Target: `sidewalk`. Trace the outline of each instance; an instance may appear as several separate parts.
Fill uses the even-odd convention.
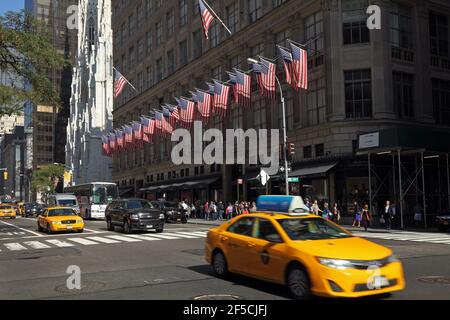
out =
[[[366,232],[390,233],[399,233],[410,232],[431,233],[444,233],[439,231],[438,232],[437,228],[428,228],[430,229],[419,228],[409,227],[404,229],[394,228],[393,228],[389,230],[385,228],[377,226],[378,227],[369,227],[367,231]],[[360,231],[365,232],[364,228],[363,226],[359,227],[361,228],[353,227],[350,225],[342,225],[340,226],[352,232],[355,231]]]

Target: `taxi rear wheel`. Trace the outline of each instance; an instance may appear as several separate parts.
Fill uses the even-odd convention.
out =
[[[213,260],[212,263],[213,269],[216,275],[220,277],[226,277],[228,274],[228,268],[226,259],[224,255],[221,251],[216,251],[213,256]]]
[[[311,298],[310,283],[308,276],[304,270],[300,267],[294,266],[289,270],[287,278],[287,286],[290,292],[292,297],[297,300],[303,300]]]
[[[52,231],[50,227],[50,224],[47,224],[46,229],[47,233],[50,234],[52,233]]]

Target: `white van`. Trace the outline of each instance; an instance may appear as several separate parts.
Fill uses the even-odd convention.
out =
[[[48,205],[51,206],[59,206],[68,207],[72,208],[78,215],[80,213],[80,209],[78,201],[75,195],[73,194],[52,194],[54,195],[49,195],[48,200]]]

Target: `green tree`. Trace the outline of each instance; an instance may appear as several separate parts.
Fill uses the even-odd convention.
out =
[[[39,192],[43,194],[45,198],[50,194],[54,193],[58,180],[63,178],[64,172],[64,165],[52,164],[51,165],[43,166],[33,172],[32,181],[32,188],[35,192]]]
[[[54,106],[60,104],[59,96],[48,77],[48,71],[55,69],[59,69],[68,64],[68,60],[64,59],[63,55],[57,52],[53,45],[49,34],[45,24],[37,20],[30,14],[24,11],[19,12],[7,12],[4,16],[0,16],[0,71],[7,72],[18,76],[14,82],[7,84],[0,84],[0,116],[7,114],[15,114],[23,112],[23,105],[25,101],[30,101],[35,104],[42,104]],[[27,84],[26,88],[22,87],[25,82]]]

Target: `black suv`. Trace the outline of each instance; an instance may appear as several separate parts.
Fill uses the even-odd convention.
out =
[[[36,217],[41,214],[42,210],[43,212],[43,208],[40,204],[36,203],[26,203],[24,206],[24,216],[27,217]]]
[[[149,201],[142,199],[116,199],[107,206],[105,213],[105,217],[107,224],[107,229],[110,231],[114,231],[116,225],[122,227],[125,233],[130,233],[137,230],[146,231],[154,228],[158,233],[163,232],[165,219],[164,218],[164,214],[153,206]]]
[[[180,204],[176,202],[169,201],[163,200],[160,200],[156,201],[151,201],[152,205],[156,208],[160,209],[164,213],[166,222],[173,221],[171,222],[176,222],[187,223],[187,221],[186,210],[182,208]]]

